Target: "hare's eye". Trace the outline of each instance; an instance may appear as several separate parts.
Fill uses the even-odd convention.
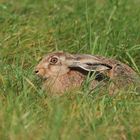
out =
[[[50,60],[50,64],[56,64],[58,62],[58,58],[56,57],[52,57]]]

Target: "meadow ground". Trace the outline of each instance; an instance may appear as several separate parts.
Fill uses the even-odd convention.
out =
[[[1,0],[0,3],[0,140],[55,140],[59,139],[64,140],[133,140],[140,140],[140,96],[136,95],[133,93],[121,93],[114,97],[110,97],[106,91],[101,95],[97,92],[91,96],[86,94],[88,89],[80,92],[79,91],[57,98],[48,97],[41,89],[39,80],[34,75],[33,70],[38,61],[44,54],[57,50],[62,50],[77,53],[82,53],[99,54],[104,56],[116,58],[130,65],[139,73],[140,69],[140,0]]]

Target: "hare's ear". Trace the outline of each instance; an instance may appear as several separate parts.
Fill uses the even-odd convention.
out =
[[[98,72],[112,69],[112,66],[108,64],[103,62],[103,58],[101,57],[94,56],[85,54],[81,55],[79,54],[75,54],[77,55],[71,55],[68,57],[67,57],[66,61],[67,59],[67,63],[70,68],[80,68],[86,71],[98,71]]]
[[[108,65],[100,63],[86,63],[84,64],[79,64],[79,67],[87,71],[103,71],[111,69],[112,67]]]
[[[100,71],[98,72],[102,71],[109,70],[113,68],[109,65],[101,63],[85,63],[78,62],[74,63],[71,67],[78,67],[86,71]]]

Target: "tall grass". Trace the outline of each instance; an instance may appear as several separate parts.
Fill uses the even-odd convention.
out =
[[[132,66],[139,74],[140,68],[140,4],[140,0],[70,0],[41,0],[2,0],[0,3],[0,140],[23,140],[27,139],[32,140],[47,140],[58,140],[56,139],[69,140],[73,139],[88,140],[94,139],[101,140],[136,140],[140,139],[140,97],[131,93],[121,93],[114,97],[110,97],[105,90],[102,95],[97,92],[91,96],[85,93],[85,90],[81,91],[77,91],[65,95],[59,98],[48,97],[40,88],[40,82],[34,75],[33,70],[38,61],[44,54],[57,50],[62,50],[74,53],[83,53],[98,54],[109,57],[115,58]]]

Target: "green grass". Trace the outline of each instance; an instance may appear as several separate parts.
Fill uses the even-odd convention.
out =
[[[122,140],[140,140],[140,97],[135,95],[132,93],[121,93],[114,97],[110,97],[106,91],[101,95],[97,92],[91,96],[87,95],[85,89],[84,91],[67,94],[59,98],[48,97],[40,88],[40,83],[34,75],[33,70],[41,56],[50,52],[57,50],[62,50],[74,53],[83,53],[98,54],[109,57],[115,58],[132,66],[139,74],[140,68],[140,0],[53,0],[1,0],[0,5],[0,140],[55,140],[59,139],[64,140]]]

